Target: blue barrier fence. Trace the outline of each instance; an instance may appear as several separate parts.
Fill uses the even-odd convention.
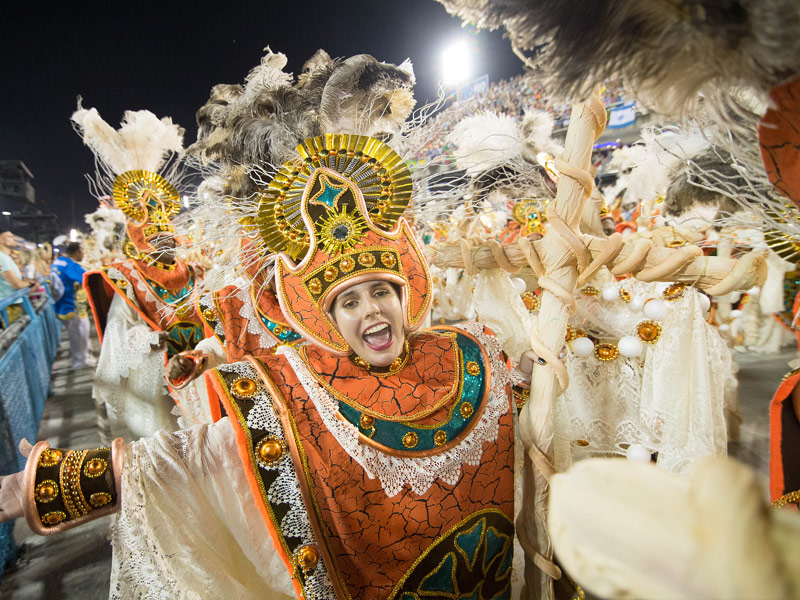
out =
[[[53,303],[47,291],[40,293],[35,307],[28,289],[24,289],[0,301],[0,311],[5,327],[0,334],[0,410],[0,476],[16,472],[24,468],[25,460],[18,451],[18,445],[22,438],[27,438],[31,443],[35,442],[46,398],[49,394],[51,367],[56,355],[61,335],[61,323],[55,313]],[[5,565],[17,555],[13,537],[13,522],[0,524],[0,576]],[[21,316],[11,324],[8,318],[9,308],[13,305],[21,306]]]

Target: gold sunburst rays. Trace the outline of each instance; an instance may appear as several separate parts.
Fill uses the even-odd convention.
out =
[[[257,229],[267,250],[273,252],[284,252],[295,260],[307,255],[310,237],[302,218],[301,205],[306,187],[314,172],[320,168],[329,168],[356,185],[364,198],[368,214],[360,217],[366,228],[368,219],[373,225],[386,230],[393,228],[410,202],[413,186],[410,171],[401,157],[380,140],[363,136],[344,134],[328,134],[306,140],[296,148],[300,159],[285,163],[265,188],[260,191],[258,216],[254,223],[242,223],[247,227]],[[329,219],[333,216],[325,214],[319,219]],[[342,214],[337,207],[336,216]],[[316,226],[318,232],[321,223]]]
[[[334,256],[340,253],[351,249],[362,240],[367,226],[365,221],[358,212],[348,213],[346,206],[342,206],[340,211],[330,210],[324,218],[320,219],[317,225],[320,245],[329,256]]]
[[[117,205],[130,220],[142,223],[151,215],[157,219],[162,216],[165,221],[179,212],[181,207],[180,196],[176,188],[160,175],[154,172],[143,170],[131,170],[120,174],[114,181],[112,188],[112,193],[114,200]]]

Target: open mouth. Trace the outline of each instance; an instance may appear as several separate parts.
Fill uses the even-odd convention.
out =
[[[374,351],[381,351],[390,347],[392,343],[393,339],[391,327],[389,323],[383,322],[371,326],[363,332],[362,337],[368,347]]]

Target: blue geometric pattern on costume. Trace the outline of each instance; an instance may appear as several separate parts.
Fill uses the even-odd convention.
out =
[[[259,312],[259,315],[266,328],[282,343],[291,343],[301,339],[301,335],[296,332],[287,326],[279,324]]]
[[[204,338],[204,333],[202,327],[196,323],[185,321],[181,321],[168,327],[167,332],[169,337],[167,339],[167,355],[170,357],[184,351],[192,350],[198,342]]]
[[[168,290],[157,282],[151,279],[147,278],[148,283],[156,293],[160,299],[169,304],[182,304],[188,297],[194,287],[194,274],[190,272],[190,277],[188,283],[182,288],[175,292]]]
[[[434,439],[438,432],[443,431],[446,435],[446,443],[458,437],[482,412],[483,406],[478,404],[484,400],[486,369],[483,360],[483,355],[477,343],[470,338],[461,334],[455,334],[462,368],[461,378],[462,386],[460,399],[452,406],[448,421],[434,428],[426,427],[417,427],[403,423],[390,421],[375,417],[371,427],[365,428],[361,426],[361,411],[340,400],[339,405],[339,412],[348,421],[359,428],[360,432],[376,442],[392,449],[407,452],[418,452],[437,448],[443,444],[437,444]],[[402,442],[407,433],[414,433],[418,442],[411,448]],[[470,373],[467,366],[471,364],[477,364],[480,370],[475,374]],[[469,409],[462,412],[461,406],[469,403]]]

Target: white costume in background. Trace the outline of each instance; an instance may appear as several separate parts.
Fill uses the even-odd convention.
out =
[[[159,335],[116,293],[110,305],[94,382],[93,398],[106,407],[112,437],[121,437],[127,441],[150,436],[161,430],[173,431],[178,427],[172,412],[174,402],[168,393],[164,377],[165,350],[152,350],[159,342]]]

